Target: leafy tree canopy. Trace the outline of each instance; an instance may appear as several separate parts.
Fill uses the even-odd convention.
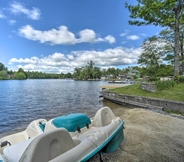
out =
[[[176,0],[137,0],[139,4],[135,5],[131,5],[126,2],[125,5],[125,6],[130,12],[130,18],[134,19],[133,20],[129,20],[129,22],[131,25],[135,25],[139,26],[144,25],[152,25],[165,27],[167,26],[173,28],[175,25],[175,13],[173,12],[173,8],[174,10],[176,4]],[[181,16],[181,21],[184,21],[184,16],[182,13]]]
[[[8,70],[7,67],[3,66],[5,65],[0,62],[0,71],[4,70],[7,71]]]
[[[184,13],[183,15],[184,7],[184,0],[136,0],[138,1],[138,5],[129,5],[126,1],[125,6],[127,7],[130,12],[130,17],[133,20],[129,20],[129,24],[134,25],[140,26],[143,25],[151,25],[151,24],[156,26],[158,25],[162,27],[167,27],[171,28],[174,32],[175,37],[174,46],[174,76],[179,75],[179,45],[180,37],[179,39],[180,31],[180,26],[184,24]]]

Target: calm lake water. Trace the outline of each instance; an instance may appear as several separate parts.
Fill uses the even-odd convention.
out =
[[[101,81],[75,81],[55,79],[48,80],[10,80],[0,81],[0,137],[4,134],[11,132],[18,131],[27,127],[28,124],[32,121],[39,118],[43,118],[48,120],[54,117],[70,113],[78,112],[87,114],[91,117],[95,114],[98,109],[104,106],[104,102],[98,97],[101,93],[100,86],[108,84],[107,82]]]

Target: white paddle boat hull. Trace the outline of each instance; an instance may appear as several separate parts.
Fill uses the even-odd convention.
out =
[[[119,146],[124,138],[123,130],[124,126],[124,122],[119,117],[115,117],[113,113],[110,108],[104,107],[97,111],[96,115],[91,120],[83,114],[71,115],[61,117],[53,119],[47,122],[42,119],[42,123],[46,122],[45,128],[43,133],[43,131],[38,134],[28,139],[22,140],[21,142],[13,143],[10,147],[9,145],[1,148],[2,151],[0,155],[0,162],[37,162],[35,161],[44,162],[68,162],[87,161],[93,156],[100,151],[109,153],[115,151]],[[16,133],[9,138],[10,142],[12,138],[16,137]],[[5,136],[2,140],[6,140]],[[38,128],[40,131],[40,125]]]

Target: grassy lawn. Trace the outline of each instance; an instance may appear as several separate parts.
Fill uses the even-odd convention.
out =
[[[132,95],[141,96],[157,98],[169,100],[182,101],[184,102],[184,83],[182,83],[176,84],[176,82],[173,88],[165,89],[167,90],[158,91],[154,93],[146,91],[141,89],[139,84],[136,84],[119,88],[109,90],[112,92],[116,92],[116,93]]]

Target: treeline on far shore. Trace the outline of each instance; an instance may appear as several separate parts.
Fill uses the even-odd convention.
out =
[[[21,68],[18,69],[18,71],[7,70],[9,69],[3,65],[5,64],[0,63],[0,80],[11,80],[15,79],[19,80],[30,79],[60,79],[71,78],[74,76],[70,73],[64,74],[53,74],[45,73],[36,71],[30,72],[32,71],[25,71]]]
[[[0,71],[0,80],[16,80],[33,79],[63,79],[70,78],[68,79],[72,78],[72,74],[71,73],[63,74],[65,75],[57,74],[51,74],[40,72],[34,71],[36,72],[25,71],[21,68],[19,68],[17,72],[9,71]]]
[[[77,68],[74,69],[74,73],[73,74],[69,72],[65,74],[63,73],[57,74],[51,73],[47,73],[36,71],[24,71],[24,69],[20,68],[16,71],[8,70],[9,69],[3,65],[5,64],[0,63],[0,80],[5,80],[22,79],[20,80],[27,79],[65,79],[86,80],[101,80],[99,79],[108,80],[115,80],[130,79],[134,79],[143,78],[148,76],[152,79],[160,77],[169,76],[173,76],[173,65],[168,65],[162,64],[156,68],[150,67],[142,67],[136,66],[132,67],[128,67],[124,69],[114,68],[115,67],[110,67],[106,69],[101,69],[98,67],[96,67],[94,62],[93,61],[89,61],[85,67]]]

